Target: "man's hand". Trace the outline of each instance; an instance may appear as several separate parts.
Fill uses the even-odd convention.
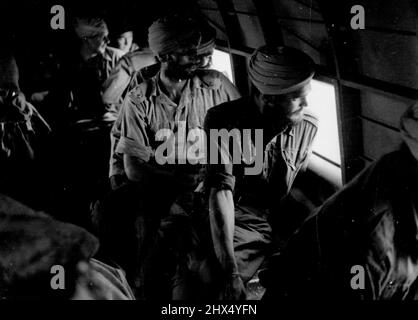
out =
[[[221,300],[245,300],[246,298],[246,290],[242,280],[239,275],[235,274],[234,274],[229,277],[228,278],[226,282],[220,297]]]
[[[15,97],[16,104],[19,108],[20,110],[24,110],[26,105],[26,100],[25,96],[22,91],[21,93],[20,91],[16,93],[16,99]]]
[[[128,179],[125,175],[119,174],[118,174],[110,177],[110,181],[111,189],[114,190],[115,190],[127,184],[128,184],[129,180]]]

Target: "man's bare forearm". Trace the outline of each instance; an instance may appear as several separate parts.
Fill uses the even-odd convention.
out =
[[[224,269],[227,275],[232,275],[238,271],[235,259],[233,244],[235,219],[234,212],[234,205],[232,193],[230,190],[223,190],[211,189],[209,203],[209,211],[212,237],[216,255],[221,265]]]

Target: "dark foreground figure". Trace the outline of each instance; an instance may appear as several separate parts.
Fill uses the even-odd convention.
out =
[[[36,212],[16,201],[0,194],[0,299],[37,300],[48,299],[105,300],[133,300],[133,295],[125,279],[124,273],[119,268],[110,266],[92,258],[97,251],[99,245],[97,239],[85,230],[72,224],[59,222],[44,213]],[[63,267],[65,278],[64,289],[53,289],[51,285],[52,279],[56,272],[51,274],[51,268],[58,265]]]
[[[315,298],[336,299],[418,299],[418,170],[418,104],[408,110],[401,120],[401,132],[405,143],[400,150],[387,154],[361,173],[341,191],[330,199],[314,214],[307,220],[299,231],[291,239],[283,253],[274,256],[269,260],[269,265],[260,275],[261,282],[267,288],[264,300],[279,300],[286,297],[309,299]]]

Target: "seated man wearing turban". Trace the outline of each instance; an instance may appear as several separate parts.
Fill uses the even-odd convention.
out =
[[[121,134],[116,146],[116,152],[123,156],[123,169],[131,183],[114,191],[104,202],[103,219],[107,229],[103,237],[105,245],[113,258],[126,269],[130,281],[136,276],[136,287],[144,291],[144,277],[138,274],[138,265],[145,269],[144,258],[152,247],[153,239],[161,217],[168,214],[171,205],[176,197],[186,191],[193,191],[198,185],[201,179],[201,165],[194,165],[187,162],[180,164],[184,159],[184,152],[175,153],[174,163],[162,163],[166,157],[158,152],[165,141],[163,135],[168,132],[170,141],[176,141],[176,149],[181,144],[187,148],[191,141],[186,141],[189,132],[203,132],[204,118],[208,109],[224,102],[239,98],[239,92],[224,75],[214,70],[199,69],[200,61],[197,54],[201,36],[194,19],[173,15],[158,20],[149,27],[149,46],[161,64],[157,74],[130,91],[124,100],[118,120],[121,125]],[[140,213],[141,224],[133,223]],[[140,251],[128,249],[140,245]],[[138,291],[138,297],[144,292]],[[132,230],[139,226],[139,231]],[[135,260],[142,261],[135,264]]]
[[[81,120],[101,119],[107,112],[106,107],[101,98],[103,84],[116,64],[123,55],[122,51],[108,46],[109,41],[108,36],[109,32],[105,21],[100,18],[75,18],[74,23],[74,31],[78,39],[78,46],[75,51],[71,50],[68,56],[64,60],[56,83],[56,87],[51,93],[59,96],[53,102],[58,103],[66,108],[64,121],[69,122],[75,122]]]
[[[160,69],[159,63],[152,65],[155,61],[154,54],[146,51],[138,51],[124,56],[119,62],[106,81],[104,87],[103,102],[115,106],[112,108],[118,111],[122,102],[128,92],[146,80],[156,75]],[[114,152],[121,133],[121,121],[116,121],[111,130],[111,142],[110,171],[109,173],[112,189],[116,188],[127,181],[123,166],[123,156]],[[211,60],[215,45],[215,30],[207,23],[201,23],[200,26],[202,38],[197,50],[198,67],[202,69],[209,69],[211,65]]]
[[[91,17],[79,17],[74,20],[74,29],[78,44],[66,52],[59,69],[54,84],[45,102],[45,116],[54,130],[55,145],[56,158],[61,160],[55,164],[60,174],[57,183],[63,191],[63,199],[57,202],[58,207],[63,202],[67,202],[68,213],[73,219],[77,214],[81,220],[72,220],[73,222],[88,223],[90,201],[96,196],[93,192],[97,188],[98,182],[107,178],[109,151],[110,147],[109,136],[110,128],[116,117],[109,112],[101,97],[103,84],[123,53],[119,50],[108,46],[108,31],[106,23],[101,18]]]
[[[367,168],[336,194],[328,200],[306,220],[300,229],[294,234],[281,254],[273,255],[266,267],[260,274],[261,284],[267,288],[263,298],[272,301],[285,298],[306,299],[368,300],[387,300],[418,299],[418,131],[418,103],[407,110],[401,119],[401,134],[404,141],[399,150],[386,154]]]
[[[277,214],[278,203],[287,195],[298,172],[307,165],[313,141],[317,131],[317,119],[304,110],[307,106],[306,98],[310,88],[310,81],[314,74],[314,64],[311,58],[301,51],[288,47],[270,47],[264,46],[255,51],[251,57],[249,67],[249,75],[253,86],[251,95],[232,102],[225,103],[209,110],[205,120],[206,135],[210,141],[208,148],[210,159],[215,152],[220,154],[221,163],[208,163],[204,187],[208,201],[202,200],[204,224],[194,217],[190,218],[189,227],[182,227],[181,234],[186,244],[182,244],[185,264],[178,266],[174,294],[177,299],[199,298],[238,299],[246,298],[244,284],[253,277],[269,252],[271,243],[271,228],[268,219]],[[222,142],[210,138],[212,131],[223,129],[238,136],[238,144]],[[186,216],[187,206],[179,199],[172,208],[172,216]],[[255,161],[252,165],[259,168],[253,172],[246,170],[251,167],[247,158],[255,155]],[[188,209],[194,212],[200,211],[196,206]],[[252,134],[245,134],[245,130],[250,130]],[[252,150],[250,156],[245,150]]]

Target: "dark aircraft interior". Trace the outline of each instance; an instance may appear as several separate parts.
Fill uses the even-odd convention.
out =
[[[328,299],[379,300],[418,299],[418,2],[411,0],[339,0],[122,0],[111,2],[92,0],[78,1],[2,0],[0,10],[0,299],[66,299],[95,300],[118,299],[155,301],[262,300],[275,303],[291,298],[323,297]],[[188,133],[196,127],[204,133],[213,128],[246,128],[263,130],[264,149],[255,154],[265,157],[263,182],[242,173],[240,165],[208,162],[194,167],[191,163],[158,165],[158,148],[164,139],[157,139],[156,128],[172,130],[173,136],[180,136],[179,122],[184,121]],[[280,106],[303,99],[303,121],[282,124]],[[296,78],[305,71],[302,56],[310,60],[308,76]],[[190,187],[199,170],[206,170],[204,179]],[[247,115],[247,108],[260,108],[261,116]],[[60,271],[65,272],[66,288],[60,288]],[[209,51],[203,53],[203,45],[210,35]],[[121,172],[112,168],[117,154]],[[282,126],[280,131],[271,129],[270,123]],[[91,290],[90,283],[95,283],[98,290]],[[309,94],[299,93],[309,87]]]

